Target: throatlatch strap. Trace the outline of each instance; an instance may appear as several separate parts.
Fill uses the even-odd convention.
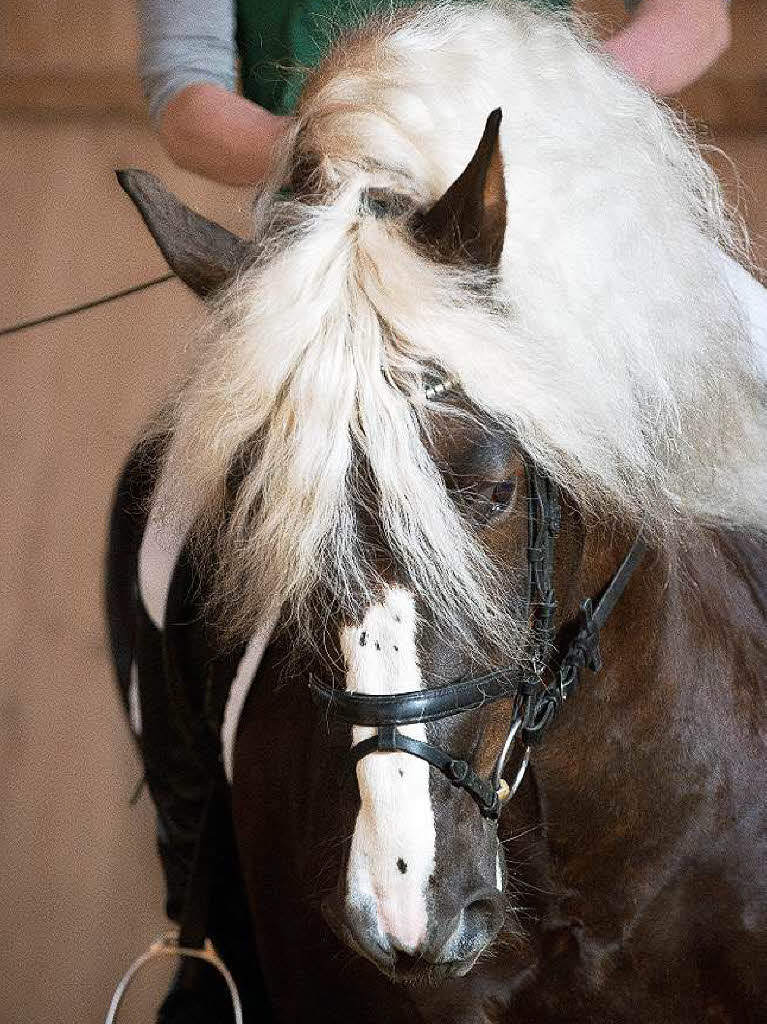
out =
[[[539,744],[559,713],[563,704],[578,688],[581,670],[585,668],[593,672],[601,671],[602,663],[600,644],[600,634],[645,554],[648,547],[639,533],[627,554],[594,608],[590,598],[583,601],[580,610],[580,620],[578,632],[560,659],[554,682],[531,697],[526,708],[522,736],[524,744],[528,746]]]

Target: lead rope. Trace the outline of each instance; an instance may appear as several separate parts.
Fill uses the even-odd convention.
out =
[[[141,968],[151,961],[160,958],[171,957],[192,958],[202,960],[210,964],[222,975],[227,985],[231,999],[234,1017],[236,1024],[243,1024],[243,1015],[242,1006],[237,987],[231,974],[208,939],[201,950],[180,945],[178,929],[163,934],[153,941],[147,950],[134,960],[119,982],[114,992],[104,1024],[115,1024],[119,1008],[128,989],[135,976]]]

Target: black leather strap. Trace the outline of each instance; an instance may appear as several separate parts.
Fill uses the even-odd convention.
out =
[[[435,746],[401,733],[394,725],[379,728],[377,734],[353,746],[347,755],[347,767],[352,770],[360,760],[374,752],[405,752],[424,760],[442,772],[454,786],[467,792],[476,802],[483,816],[496,819],[500,810],[500,801],[491,781],[480,777],[465,760],[457,758]]]
[[[533,643],[533,672],[549,659],[554,638],[557,605],[554,586],[555,542],[561,526],[561,517],[558,486],[538,470],[534,464],[530,464],[527,471],[529,492],[528,535],[529,592],[528,597],[528,615],[532,617]]]
[[[315,702],[334,716],[351,724],[375,727],[414,724],[442,719],[469,710],[474,710],[489,702],[513,697],[517,694],[521,673],[506,669],[483,676],[437,688],[386,695],[371,695],[355,693],[333,688],[312,676],[308,683]]]
[[[595,607],[593,617],[597,629],[603,628],[626,588],[635,570],[641,562],[647,550],[647,546],[640,531],[620,566]]]
[[[523,742],[527,745],[539,744],[559,713],[563,704],[578,688],[581,670],[585,668],[598,673],[603,665],[599,641],[601,631],[624,592],[633,574],[643,559],[647,546],[640,532],[594,608],[590,598],[581,603],[579,629],[566,651],[560,657],[554,685],[541,687],[536,696],[528,700],[524,713],[522,736]]]
[[[192,949],[203,949],[208,934],[210,902],[211,897],[216,845],[217,821],[221,801],[218,786],[215,782],[211,786],[203,814],[192,866],[188,880],[180,920],[179,945]]]

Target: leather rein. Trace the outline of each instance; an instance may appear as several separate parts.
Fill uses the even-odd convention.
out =
[[[361,759],[374,752],[404,752],[420,758],[441,771],[453,785],[467,792],[475,801],[483,817],[497,821],[503,804],[517,791],[529,762],[531,747],[541,742],[566,702],[578,688],[582,668],[597,673],[602,667],[599,636],[647,549],[640,532],[598,601],[586,597],[581,603],[574,636],[560,655],[556,649],[555,620],[557,604],[554,586],[555,545],[561,524],[559,489],[533,462],[525,461],[528,490],[527,611],[532,633],[528,657],[520,664],[444,686],[389,695],[359,694],[338,689],[310,676],[309,685],[312,696],[325,713],[352,725],[376,727],[376,734],[353,745],[347,756],[347,766],[351,771]],[[432,744],[401,733],[399,726],[436,721],[502,700],[513,700],[508,734],[489,777],[483,778],[463,759]],[[519,737],[525,752],[511,785],[501,777],[515,738]]]

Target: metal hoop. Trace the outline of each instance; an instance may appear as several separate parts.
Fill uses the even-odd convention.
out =
[[[515,777],[509,787],[509,799],[515,795],[520,786],[530,762],[531,749],[529,745],[526,746],[522,761]]]
[[[243,1024],[242,1007],[237,987],[231,974],[213,948],[212,944],[207,940],[203,949],[195,949],[180,946],[178,931],[171,931],[158,936],[145,952],[135,959],[121,979],[114,992],[104,1024],[115,1024],[118,1010],[129,986],[138,971],[148,962],[159,957],[177,956],[203,960],[211,964],[224,978],[230,994],[236,1024]]]
[[[530,746],[525,747],[523,758],[513,779],[510,784],[505,778],[500,777],[514,741],[519,731],[522,721],[519,717],[514,723],[509,733],[498,761],[498,773],[499,779],[497,793],[500,802],[505,803],[515,795],[523,779],[529,764],[531,751]]]

